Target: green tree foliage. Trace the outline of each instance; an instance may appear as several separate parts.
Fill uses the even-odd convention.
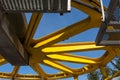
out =
[[[114,67],[115,69],[120,70],[120,59],[117,55],[111,62],[111,63]]]
[[[97,71],[95,71],[88,73],[87,78],[88,76],[88,80],[100,80],[99,76],[100,78],[99,71],[95,70]]]
[[[111,66],[115,67],[113,69],[108,66],[105,67],[106,72],[108,76],[111,76],[115,74],[119,71],[120,71],[120,59],[117,55],[110,63],[111,63]],[[104,80],[103,76],[102,78],[102,72],[101,74],[100,70],[98,70],[88,73],[87,77],[88,79],[89,80]],[[118,76],[119,76],[119,75],[118,74]]]

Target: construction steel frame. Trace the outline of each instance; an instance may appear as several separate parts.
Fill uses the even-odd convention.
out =
[[[102,12],[103,16],[102,14],[103,18],[103,21],[102,19],[103,22],[102,21],[101,26],[96,39],[96,45],[100,45],[103,46],[101,45],[108,46],[118,46],[120,43],[120,39],[118,36],[117,38],[117,34],[119,37],[119,31],[120,27],[119,29],[120,24],[119,21],[120,23],[119,19],[118,21],[113,20],[115,21],[112,21],[113,16],[111,15],[115,15],[115,12],[118,7],[119,7],[120,1],[118,0],[111,0],[110,2],[107,10],[105,14],[103,9],[102,8],[103,11]],[[119,15],[116,16],[119,18]],[[107,37],[104,36],[109,36],[109,38]],[[112,34],[116,34],[116,36],[116,38],[115,35]],[[112,38],[113,36],[114,38]]]
[[[113,77],[114,77],[114,75],[109,77],[108,76],[105,71],[105,65],[111,61],[115,56],[119,56],[120,58],[120,50],[119,46],[96,46],[95,42],[81,42],[61,44],[56,44],[59,42],[66,39],[85,31],[94,28],[99,28],[101,23],[101,18],[100,3],[97,1],[99,0],[72,0],[72,6],[85,13],[90,16],[85,19],[79,22],[73,24],[65,28],[59,30],[36,40],[33,39],[33,37],[35,33],[39,23],[42,18],[42,13],[32,13],[32,14],[25,36],[24,43],[22,44],[30,56],[29,59],[29,66],[39,75],[19,74],[18,72],[21,66],[14,66],[14,67],[13,71],[9,73],[1,72],[0,73],[0,77],[3,78],[7,78],[23,80],[30,80],[28,79],[35,80],[53,80],[57,79],[62,78],[74,77],[74,80],[78,80],[78,76],[83,74],[88,73],[97,69],[100,69],[103,76],[107,80],[108,80]],[[106,52],[102,56],[98,58],[94,58],[79,56],[73,55],[75,54],[70,54],[70,52],[78,52],[93,51],[96,50],[105,50]],[[48,74],[41,68],[40,64],[43,64],[59,70],[62,71],[56,74]],[[62,61],[76,63],[81,64],[85,64],[87,65],[82,68],[74,69],[61,63],[59,62]],[[0,57],[0,65],[4,65],[7,63],[9,63],[6,59],[1,56]],[[117,74],[118,73],[114,74],[117,75]]]

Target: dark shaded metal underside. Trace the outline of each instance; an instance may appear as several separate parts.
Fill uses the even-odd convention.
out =
[[[96,45],[111,45],[115,46],[120,45],[120,0],[111,0],[110,4],[109,5],[108,9],[105,16],[105,21],[101,23],[101,26],[96,39]]]

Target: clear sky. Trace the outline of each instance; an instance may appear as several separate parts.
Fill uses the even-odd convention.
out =
[[[58,15],[60,14],[48,13],[44,13],[44,14],[37,30],[35,34],[34,38],[39,38],[44,36],[52,32],[60,29],[67,26],[77,22],[86,18],[87,17],[89,16],[80,11],[74,8],[71,9],[73,10],[69,13],[66,13],[62,16]],[[91,29],[82,33],[72,37],[64,41],[60,42],[61,43],[78,42],[95,41],[98,30],[97,28],[93,28],[95,29]],[[90,57],[96,58],[102,56],[104,52],[103,50],[98,50],[100,51],[96,51],[80,52],[79,53],[77,52],[73,54],[77,55],[78,55]],[[24,66],[20,68],[19,73],[30,74],[37,74],[28,66]],[[11,64],[5,64],[7,65],[0,66],[0,72],[11,72],[13,70],[13,66],[9,65]],[[42,65],[42,69],[43,68],[45,72],[50,73],[56,73],[60,70],[56,70],[52,68]],[[72,68],[77,68],[82,67],[85,65],[83,64],[75,64],[71,63],[63,62],[63,64],[67,64],[66,65],[71,67]],[[86,73],[85,75],[79,76],[79,80],[87,80]],[[29,13],[30,14],[26,14],[27,19],[28,23],[31,15],[31,14]],[[110,0],[104,0],[104,4],[108,5],[109,1]],[[60,80],[73,80],[73,78],[67,78],[65,79],[57,79]],[[1,80],[2,80],[4,79],[0,79]],[[72,54],[74,53],[72,53],[70,53]],[[94,56],[93,54],[94,52]]]

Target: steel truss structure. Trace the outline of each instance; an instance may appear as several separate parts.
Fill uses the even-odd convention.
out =
[[[105,46],[110,45],[108,46],[112,45],[116,46],[115,45],[117,46],[120,45],[120,38],[118,37],[117,37],[120,33],[120,5],[119,7],[120,3],[120,0],[111,0],[108,8],[106,12],[106,13],[105,17],[104,14],[105,14],[103,9],[102,13],[103,11],[103,16],[104,18],[102,24],[101,22],[101,26],[99,32],[99,33],[96,40],[97,45],[107,45]],[[116,37],[115,38],[111,38],[115,36],[110,34],[116,34]]]
[[[63,78],[74,77],[74,80],[78,80],[78,76],[83,74],[88,73],[97,69],[100,69],[102,74],[103,74],[103,77],[107,80],[111,79],[115,75],[108,77],[107,73],[106,75],[105,67],[115,56],[119,56],[120,58],[120,47],[118,46],[96,46],[95,42],[81,42],[61,44],[56,44],[59,42],[66,39],[86,31],[87,30],[94,28],[99,28],[101,24],[101,18],[100,3],[97,1],[99,0],[72,0],[72,6],[85,13],[90,16],[85,19],[57,31],[38,39],[37,40],[33,39],[33,37],[35,33],[39,23],[42,18],[42,14],[44,13],[32,13],[32,15],[28,26],[27,29],[21,29],[21,32],[14,32],[20,34],[17,34],[18,40],[23,48],[22,47],[23,51],[25,48],[25,53],[23,54],[27,54],[30,56],[24,57],[23,55],[19,57],[25,58],[23,59],[25,60],[21,61],[21,64],[18,64],[13,61],[11,61],[11,58],[10,58],[2,53],[1,52],[0,61],[0,65],[6,65],[4,64],[11,62],[9,63],[15,64],[13,71],[8,73],[2,72],[0,72],[0,77],[2,78],[6,78],[22,80],[52,80],[59,79]],[[102,56],[98,58],[94,58],[79,56],[69,53],[72,52],[80,52],[93,51],[96,50],[105,50],[106,52]],[[22,65],[27,65],[31,67],[38,75],[20,74],[18,72],[21,66]],[[59,70],[61,71],[61,72],[54,74],[48,74],[41,68],[40,64],[43,64]],[[60,63],[61,61],[68,62],[76,63],[81,64],[85,64],[85,66],[81,68],[75,69],[69,67],[64,64]],[[17,47],[18,54],[21,54],[21,50]],[[29,57],[29,63],[26,62],[28,61],[27,57]],[[13,48],[17,49],[12,44]],[[3,27],[3,31],[7,31],[4,29]],[[23,22],[25,19],[26,18],[23,18]],[[15,40],[13,39],[9,38],[11,39],[9,40]],[[113,36],[116,34],[112,34]],[[17,30],[19,31],[18,27]],[[14,21],[13,24],[15,24]],[[9,37],[11,36],[9,35],[8,35]],[[20,59],[16,60],[19,61],[19,60]],[[117,74],[118,73],[114,74],[117,75]],[[15,41],[10,41],[13,42]],[[8,45],[10,44],[9,42]],[[23,62],[26,61],[25,63]]]

